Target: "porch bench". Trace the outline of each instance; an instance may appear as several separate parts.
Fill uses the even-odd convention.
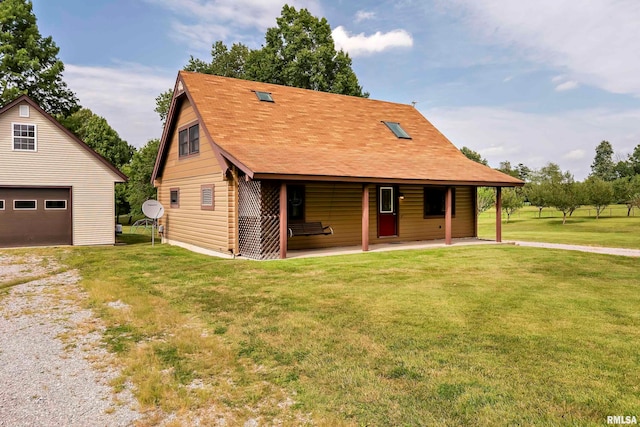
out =
[[[333,229],[329,226],[323,226],[321,222],[310,222],[306,223],[293,223],[288,225],[289,237],[300,236],[325,235],[329,235],[333,234]]]

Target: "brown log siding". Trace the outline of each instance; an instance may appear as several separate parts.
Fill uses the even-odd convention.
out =
[[[165,215],[159,222],[165,226],[165,237],[171,241],[176,241],[220,252],[227,253],[233,246],[232,241],[236,238],[231,235],[232,212],[235,211],[235,203],[234,190],[229,188],[230,181],[225,180],[212,148],[201,130],[200,135],[199,154],[178,158],[178,132],[174,131],[170,137],[170,144],[161,180],[158,184],[158,199],[165,207]],[[175,130],[183,126],[196,123],[197,117],[191,105],[185,100],[179,110]],[[201,205],[201,187],[206,184],[214,184],[214,210],[202,210]],[[178,208],[171,208],[169,201],[171,188],[180,188],[180,203]]]

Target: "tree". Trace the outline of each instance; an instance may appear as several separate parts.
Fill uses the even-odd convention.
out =
[[[477,187],[477,213],[478,215],[494,206],[495,204],[495,191],[493,188],[485,187]]]
[[[135,149],[125,141],[120,138],[118,134],[108,123],[103,117],[96,115],[89,109],[84,108],[79,110],[67,117],[58,117],[58,121],[93,149],[108,160],[115,166],[120,169],[130,161]]]
[[[600,178],[591,175],[584,183],[584,188],[583,186],[585,202],[595,207],[596,213],[596,219],[598,219],[601,212],[610,204],[614,202],[614,191],[612,182],[605,181]]]
[[[221,41],[217,41],[212,45],[211,54],[211,62],[206,62],[191,56],[188,63],[183,70],[228,77],[246,79],[246,64],[249,57],[250,50],[247,46],[240,43],[234,43],[230,49]],[[160,116],[162,122],[164,123],[167,117],[174,91],[170,89],[156,97],[156,106],[155,110]]]
[[[482,158],[482,156],[477,152],[465,146],[463,146],[460,151],[469,159],[481,164],[488,166],[488,163],[486,159]]]
[[[528,167],[522,163],[519,163],[515,170],[519,179],[523,180],[521,181],[529,182],[531,178],[533,171]]]
[[[236,78],[246,78],[246,72],[245,68],[250,54],[250,49],[245,45],[241,43],[234,43],[230,49],[221,41],[217,41],[212,45],[211,54],[212,59],[210,63],[195,58],[191,56],[189,61],[183,70]]]
[[[77,99],[62,80],[63,64],[57,57],[59,50],[51,37],[43,38],[38,29],[30,0],[0,0],[0,105],[4,105],[23,94],[27,94],[47,112],[54,115],[61,114],[69,114],[78,109]]]
[[[511,164],[510,161],[501,161],[499,165],[498,170],[506,174],[516,178],[519,178],[519,172],[515,169],[513,169]]]
[[[314,16],[306,9],[296,10],[293,6],[284,5],[280,17],[276,18],[277,26],[268,29],[265,36],[265,45],[259,50],[251,51],[247,65],[247,79],[340,94],[366,97],[351,66],[351,58],[342,50],[336,51],[329,24],[325,18],[320,19]]]
[[[502,209],[507,215],[507,222],[509,222],[511,215],[524,206],[524,199],[520,193],[514,188],[505,188],[502,192]]]
[[[157,198],[156,189],[151,182],[151,178],[159,148],[160,143],[159,139],[153,139],[148,141],[145,145],[135,152],[131,161],[129,179],[127,186],[127,199],[130,205],[132,213],[136,214],[141,213],[141,206],[147,200]]]
[[[563,213],[563,224],[566,223],[567,214],[571,215],[577,208],[581,206],[583,197],[582,197],[580,185],[574,179],[572,174],[568,171],[563,173],[559,179],[555,179],[550,183],[549,200],[549,205]]]
[[[612,181],[616,179],[615,164],[613,160],[613,154],[614,154],[612,146],[608,141],[603,140],[596,148],[596,152],[594,160],[591,166],[592,171],[591,175],[600,178],[605,181]]]
[[[539,211],[539,219],[541,216],[541,212],[544,208],[549,206],[550,183],[546,182],[527,182],[524,187],[524,193],[527,199],[531,205],[537,207]]]
[[[640,175],[636,175],[631,177],[620,178],[613,182],[614,193],[616,202],[625,204],[628,210],[626,216],[630,216],[631,212],[634,207],[640,207]]]
[[[158,95],[155,99],[156,101],[156,108],[153,110],[158,113],[163,124],[164,125],[166,121],[170,107],[173,96],[173,91],[174,90],[170,89]]]

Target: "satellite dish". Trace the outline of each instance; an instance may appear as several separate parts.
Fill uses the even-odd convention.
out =
[[[149,218],[153,219],[157,219],[162,217],[164,213],[164,209],[161,203],[156,200],[148,200],[143,203],[142,208],[143,213]]]

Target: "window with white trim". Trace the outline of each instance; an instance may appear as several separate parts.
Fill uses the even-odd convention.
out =
[[[20,105],[19,108],[19,116],[22,117],[26,118],[30,117],[30,112],[29,105]]]
[[[37,151],[36,124],[27,124],[13,123],[12,127],[12,131],[13,151]]]
[[[5,208],[5,202],[4,200],[0,200],[0,210],[4,210]]]
[[[13,206],[14,210],[36,210],[37,208],[37,201],[35,200],[14,200]]]
[[[67,201],[65,200],[45,200],[45,210],[66,210],[67,208]]]

